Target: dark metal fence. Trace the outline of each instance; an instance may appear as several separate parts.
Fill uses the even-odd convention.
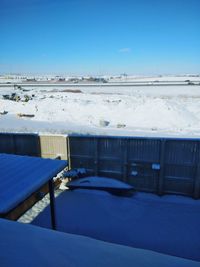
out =
[[[62,159],[68,159],[68,149],[67,151],[68,143],[67,145],[68,140],[66,136],[58,135],[43,135],[31,134],[11,133],[0,133],[0,153],[5,153],[22,155],[35,156],[39,156],[45,158],[54,158],[58,156]]]
[[[198,198],[200,197],[200,139],[176,139],[156,138],[114,137],[92,136],[69,136],[71,168],[85,167],[90,175],[94,175],[111,177],[119,179],[134,185],[136,189],[160,194],[161,195],[166,193],[181,194],[191,196]]]
[[[54,135],[50,136],[42,136],[35,134],[0,133],[0,153],[7,153],[54,158],[59,155],[62,159],[68,159],[71,164],[71,168],[85,168],[90,175],[94,175],[112,177],[129,183],[135,186],[138,190],[156,193],[161,195],[167,193],[188,195],[196,198],[200,198],[200,139],[184,139],[162,138],[119,137],[97,136],[58,136]]]
[[[4,153],[21,155],[38,156],[40,155],[40,150],[39,139],[37,134],[24,134],[6,133],[0,133],[0,153]]]

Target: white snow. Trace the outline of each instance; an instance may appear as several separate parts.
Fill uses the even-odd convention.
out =
[[[56,86],[44,86],[40,87],[35,84],[33,87],[21,85],[23,89],[30,90],[25,92],[10,85],[9,87],[1,85],[0,90],[0,113],[7,111],[7,115],[0,115],[0,131],[23,132],[66,133],[96,134],[115,135],[172,136],[170,135],[191,137],[198,136],[200,131],[200,85],[169,85],[158,86],[154,85],[138,86],[118,86],[108,86],[104,85],[94,86],[83,86],[79,85],[71,87],[68,85]],[[36,95],[28,102],[17,102],[3,99],[3,95],[15,92],[22,97],[25,95]],[[34,114],[35,118],[23,118],[16,115],[20,113],[27,114]],[[109,121],[108,126],[102,127],[100,123],[101,120]],[[73,93],[74,90],[80,90]]]

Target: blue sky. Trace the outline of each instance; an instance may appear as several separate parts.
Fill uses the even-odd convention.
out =
[[[0,0],[0,73],[33,73],[42,74],[51,73],[76,74],[91,74],[117,74],[123,73],[132,74],[167,74],[200,73],[200,0],[194,0],[105,0],[5,0]]]

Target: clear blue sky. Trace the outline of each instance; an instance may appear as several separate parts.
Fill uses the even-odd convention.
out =
[[[125,72],[129,74],[167,74],[200,73],[200,0],[73,0],[0,0],[0,73],[42,73],[89,74],[119,74]]]

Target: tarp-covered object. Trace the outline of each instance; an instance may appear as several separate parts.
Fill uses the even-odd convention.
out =
[[[72,191],[67,190],[61,194],[56,200],[57,222],[57,229],[64,232],[72,233],[92,237],[101,240],[139,248],[147,249],[171,255],[200,261],[200,201],[178,196],[166,196],[160,197],[152,194],[136,193],[129,197],[116,196],[107,192],[100,190],[76,189]],[[49,206],[31,223],[45,227],[51,227],[49,217]]]
[[[68,234],[33,226],[0,219],[0,234],[1,238],[0,247],[0,267],[19,267],[23,266],[34,267],[57,267],[55,266],[64,267],[118,267],[147,267],[151,266],[158,267],[199,267],[200,263],[195,261],[187,260],[150,251],[104,242],[90,238],[77,235]]]
[[[7,154],[0,154],[0,214],[6,213],[15,207],[43,185],[56,175],[64,168],[67,166],[67,161],[60,160],[44,159],[38,157],[22,156]]]
[[[124,195],[131,193],[134,191],[134,187],[121,181],[114,179],[105,177],[91,176],[89,177],[87,177],[73,180],[67,183],[66,186],[71,189],[81,188],[88,189],[95,189],[107,191],[113,194]]]

